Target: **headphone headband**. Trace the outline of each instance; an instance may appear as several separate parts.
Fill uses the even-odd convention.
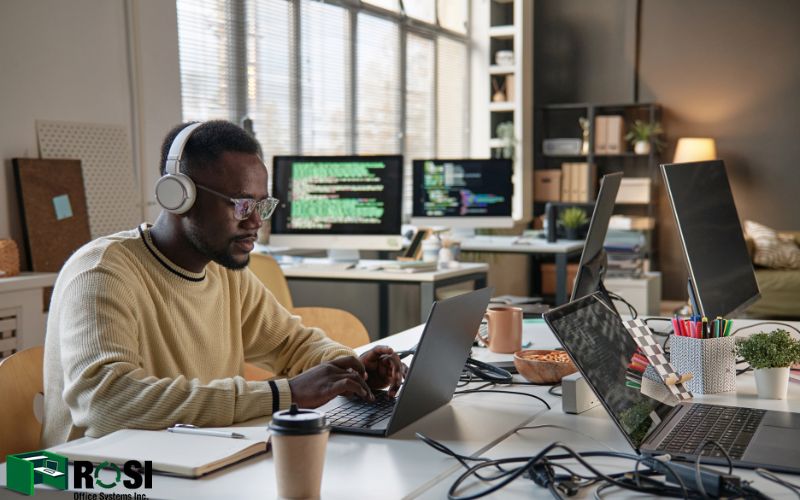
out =
[[[179,174],[180,169],[180,164],[185,146],[188,139],[195,129],[204,124],[201,122],[197,122],[189,125],[180,131],[172,142],[167,157],[165,168],[166,174],[171,175]]]

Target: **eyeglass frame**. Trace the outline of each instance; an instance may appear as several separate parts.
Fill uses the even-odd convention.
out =
[[[242,221],[246,220],[256,211],[258,207],[264,203],[267,203],[267,207],[268,212],[266,216],[262,216],[259,212],[259,217],[261,221],[266,221],[274,214],[275,210],[280,202],[279,199],[269,196],[261,200],[256,200],[252,198],[234,198],[197,183],[195,181],[195,186],[202,190],[215,195],[230,202],[234,205],[234,216],[237,220]],[[241,218],[236,214],[238,213],[237,206],[244,202],[252,202],[252,208]]]

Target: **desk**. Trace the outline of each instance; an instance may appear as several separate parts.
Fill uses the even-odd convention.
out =
[[[358,283],[371,283],[379,285],[379,332],[382,337],[389,334],[388,319],[388,285],[400,283],[409,283],[418,285],[419,291],[420,322],[425,322],[437,290],[442,287],[471,281],[475,282],[474,289],[486,287],[488,265],[481,263],[459,263],[459,267],[428,272],[415,272],[376,270],[367,269],[379,266],[381,261],[371,260],[361,260],[354,269],[323,265],[328,259],[313,259],[307,258],[293,264],[281,264],[282,271],[288,280],[324,281]]]
[[[461,251],[527,254],[529,258],[531,273],[529,287],[531,295],[535,295],[534,286],[536,273],[534,260],[537,255],[554,255],[556,264],[556,294],[555,301],[557,306],[567,302],[567,263],[570,256],[580,255],[584,246],[584,240],[561,240],[550,244],[544,239],[513,236],[475,236],[464,239],[461,244]]]
[[[552,407],[551,412],[533,398],[488,393],[457,395],[450,403],[388,438],[366,437],[332,434],[328,444],[321,496],[326,499],[384,498],[446,498],[446,492],[454,480],[463,470],[457,462],[435,451],[414,437],[414,432],[421,432],[443,443],[458,453],[495,458],[529,455],[558,439],[576,450],[609,448],[631,453],[627,443],[601,406],[579,415],[568,415],[561,412],[560,399],[547,393],[548,386],[514,386],[511,390],[535,394],[545,399]],[[196,480],[153,475],[153,490],[138,490],[152,498],[273,498],[276,492],[272,455],[261,455]],[[787,401],[760,400],[756,398],[752,374],[738,377],[739,392],[698,397],[698,400],[800,412],[800,386],[792,383]],[[520,478],[490,498],[552,498],[548,492]],[[524,340],[532,342],[534,348],[555,347],[555,340],[543,322],[527,321],[524,327]],[[761,478],[750,471],[737,469],[735,473],[754,482],[755,487],[774,498],[789,497],[785,488]],[[399,350],[416,344],[422,327],[416,327],[380,341]],[[631,463],[606,459],[591,461],[607,472],[631,469]],[[37,487],[36,498],[72,498],[72,496],[44,487]],[[112,471],[103,470],[100,477],[107,482],[113,482]],[[102,493],[134,493],[120,486]],[[5,484],[5,463],[0,468],[0,486]],[[558,426],[518,431],[522,426]],[[591,497],[592,489],[582,490],[579,498]],[[244,423],[242,427],[264,425],[263,421]],[[482,350],[475,356],[485,359],[490,355]],[[797,476],[780,475],[790,481],[797,482]],[[633,493],[621,493],[629,498],[640,496]]]

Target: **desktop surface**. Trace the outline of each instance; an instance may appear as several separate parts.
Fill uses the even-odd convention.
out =
[[[352,435],[330,435],[322,484],[322,497],[331,499],[372,498],[378,493],[391,498],[447,498],[447,492],[453,482],[464,470],[456,461],[432,449],[414,436],[415,430],[441,442],[458,453],[495,458],[530,456],[555,441],[562,441],[577,450],[612,450],[630,453],[631,448],[600,406],[578,415],[563,414],[559,397],[548,394],[549,386],[511,386],[509,391],[534,394],[546,400],[553,408],[549,411],[533,398],[491,393],[458,395],[448,404],[387,439]],[[153,475],[153,489],[145,491],[149,498],[246,498],[274,496],[276,492],[273,457],[266,453],[196,480],[159,475]],[[737,392],[696,396],[695,401],[800,412],[800,384],[791,384],[787,400],[766,400],[757,398],[753,374],[747,373],[737,379]],[[548,491],[521,477],[488,498],[553,498]],[[531,342],[531,348],[557,348],[556,340],[543,321],[525,320],[523,328],[523,343]],[[763,493],[775,498],[789,498],[789,490],[756,475],[752,470],[735,469],[734,473],[750,481]],[[423,328],[419,326],[357,349],[361,353],[378,344],[388,345],[399,350],[415,345]],[[613,459],[591,460],[607,472],[633,469],[632,462]],[[238,425],[238,433],[264,433],[268,417]],[[64,498],[64,493],[44,487],[37,487],[36,498]],[[498,355],[481,348],[473,348],[475,358],[490,361],[511,355]],[[486,484],[472,481],[461,494],[482,490]],[[642,498],[639,493],[613,490],[615,497]],[[593,488],[580,491],[575,498],[592,498]],[[103,493],[132,493],[121,485]],[[5,485],[5,464],[0,464],[0,485]],[[797,483],[797,476],[779,474],[782,478]],[[757,321],[737,320],[738,327]],[[105,482],[114,482],[110,475]]]

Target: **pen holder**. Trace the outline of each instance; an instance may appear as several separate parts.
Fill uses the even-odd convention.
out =
[[[684,383],[685,387],[694,393],[707,394],[732,391],[736,391],[735,341],[732,336],[704,339],[673,335],[670,338],[670,362],[679,374],[692,373],[693,378]]]

